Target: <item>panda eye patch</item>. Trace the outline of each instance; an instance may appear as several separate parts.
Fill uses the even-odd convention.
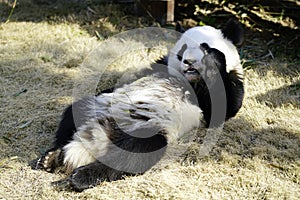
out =
[[[188,45],[184,44],[177,54],[177,57],[179,61],[182,61],[183,55],[183,54],[187,48],[187,46]]]

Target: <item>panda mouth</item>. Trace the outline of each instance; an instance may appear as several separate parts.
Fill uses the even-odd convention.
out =
[[[190,67],[188,68],[183,71],[184,75],[187,79],[190,82],[194,82],[199,81],[200,77],[200,74],[198,70],[192,67]]]
[[[192,67],[190,67],[188,68],[183,71],[185,75],[186,74],[191,74],[200,75],[199,71],[196,69]]]

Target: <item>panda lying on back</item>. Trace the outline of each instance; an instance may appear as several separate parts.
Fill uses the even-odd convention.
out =
[[[243,84],[243,72],[235,45],[242,41],[242,30],[238,22],[234,20],[229,20],[223,29],[219,30],[209,26],[195,27],[186,31],[178,41],[168,55],[167,68],[158,64],[153,64],[153,72],[129,84],[124,85],[111,91],[104,92],[95,97],[89,97],[74,103],[65,110],[57,131],[53,149],[48,150],[38,161],[36,167],[51,172],[56,168],[64,165],[72,173],[69,177],[56,183],[68,186],[77,191],[81,191],[106,180],[111,181],[119,179],[125,175],[140,174],[148,170],[160,160],[164,154],[167,144],[181,137],[186,133],[199,126],[214,127],[221,126],[224,121],[234,116],[241,107],[244,93]],[[195,95],[196,99],[191,98]]]

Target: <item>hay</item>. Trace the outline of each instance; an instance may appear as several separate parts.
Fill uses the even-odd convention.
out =
[[[105,182],[98,186],[80,193],[65,191],[56,191],[49,183],[63,178],[64,174],[52,174],[42,171],[36,171],[27,166],[29,162],[37,157],[50,147],[60,115],[65,106],[72,102],[74,83],[80,81],[81,68],[77,67],[101,41],[89,35],[87,31],[75,24],[61,23],[56,24],[23,22],[11,22],[6,24],[2,24],[0,30],[0,92],[1,114],[0,121],[1,127],[0,146],[0,199],[300,199],[300,114],[299,89],[300,75],[297,67],[293,68],[290,64],[276,58],[272,61],[260,63],[247,70],[245,83],[246,93],[244,104],[241,110],[236,117],[227,122],[217,144],[212,150],[208,158],[198,159],[199,144],[195,142],[184,156],[177,159],[165,159],[157,166],[143,175],[131,177],[110,183]],[[104,83],[99,87],[104,87],[113,83]],[[199,137],[204,135],[199,131]]]

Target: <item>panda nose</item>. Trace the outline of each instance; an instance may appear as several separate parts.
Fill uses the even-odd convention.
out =
[[[186,59],[182,62],[186,65],[191,66],[195,63],[196,63],[196,60],[192,59]]]

